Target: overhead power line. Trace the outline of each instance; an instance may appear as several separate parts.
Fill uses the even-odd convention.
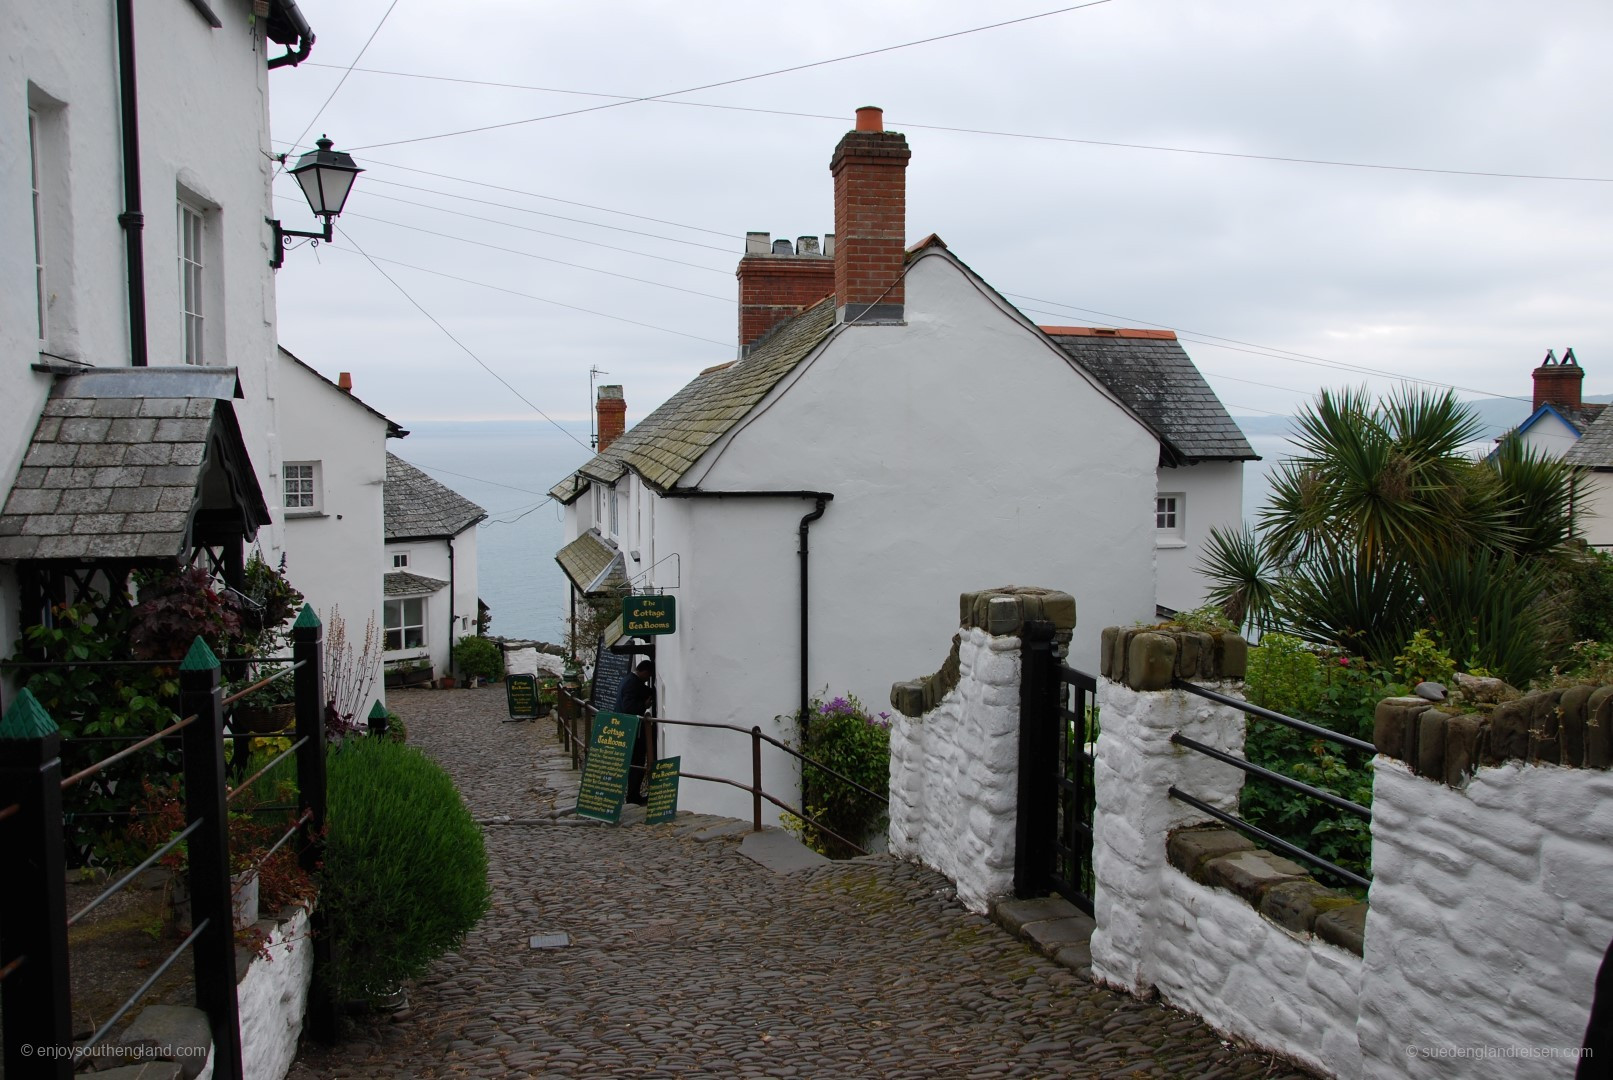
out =
[[[335,86],[294,142],[293,149],[304,139],[344,84],[397,5],[400,0],[393,0],[352,61],[346,68]],[[276,171],[277,176],[280,169],[284,168],[283,160]]]
[[[1340,168],[1488,178],[1587,183],[1613,183],[1613,177],[1528,173],[1316,158],[1107,140],[927,123],[891,118],[885,122],[893,128],[920,130],[1155,152]],[[380,69],[356,69],[363,73],[470,85],[611,99],[612,105],[646,103],[839,122],[846,120],[841,115],[706,102],[670,100],[666,97],[638,98],[628,95],[459,78]]]
[[[468,347],[411,295],[408,291],[380,266],[378,260],[368,255],[345,229],[336,229],[372,266],[384,278],[412,305],[468,356],[519,399],[526,404],[551,424],[585,449],[593,452],[591,448],[526,397]]]
[[[359,151],[389,146],[409,144],[492,130],[501,129],[598,111],[743,83],[886,53],[1023,23],[1102,5],[1113,0],[1088,0],[1084,3],[1026,16],[916,40],[754,74],[681,89],[562,112],[434,134],[355,147]]]

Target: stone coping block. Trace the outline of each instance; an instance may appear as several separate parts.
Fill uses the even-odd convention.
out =
[[[1061,895],[1027,899],[1004,899],[996,901],[991,907],[992,918],[1010,932],[1017,935],[1029,924],[1055,919],[1075,918],[1084,914],[1076,907]]]
[[[1293,933],[1314,933],[1319,939],[1362,956],[1366,904],[1343,892],[1323,886],[1293,861],[1255,847],[1251,841],[1236,830],[1219,826],[1189,826],[1175,830],[1167,840],[1167,856],[1170,864],[1200,884],[1228,889],[1250,903],[1264,917]]]
[[[1478,712],[1463,711],[1463,703],[1450,701],[1434,704],[1415,696],[1382,699],[1375,709],[1373,741],[1379,752],[1408,764],[1417,775],[1457,788],[1479,767],[1518,761],[1567,767],[1606,770],[1613,766],[1613,687],[1583,684],[1563,689],[1542,690],[1494,703],[1477,703]]]
[[[1075,600],[1069,593],[1040,587],[1006,586],[1001,588],[962,593],[960,597],[960,629],[979,629],[998,637],[1019,637],[1027,622],[1046,621],[1053,624],[1055,643],[1066,648],[1072,639],[1076,618]],[[890,699],[893,708],[904,716],[918,718],[935,708],[958,683],[961,676],[960,657],[961,633],[953,636],[950,651],[940,668],[932,675],[892,684]]]
[[[1168,690],[1174,678],[1214,681],[1243,678],[1247,668],[1248,645],[1241,636],[1230,632],[1196,632],[1164,624],[1156,627],[1107,627],[1102,634],[1100,653],[1100,670],[1105,677],[1139,691]]]
[[[154,1005],[146,1007],[117,1039],[116,1044],[124,1061],[172,1061],[179,1065],[186,1080],[193,1080],[205,1066],[212,1047],[211,1029],[207,1016],[202,1010],[187,1006]]]

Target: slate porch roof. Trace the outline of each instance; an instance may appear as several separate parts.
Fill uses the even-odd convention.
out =
[[[1040,327],[1068,356],[1100,380],[1146,422],[1162,441],[1161,464],[1176,465],[1212,460],[1256,460],[1260,459],[1175,337],[1174,331],[1047,326]]]
[[[487,514],[481,507],[434,480],[425,473],[389,452],[387,456],[386,475],[383,492],[384,532],[386,541],[449,539],[486,518]]]
[[[625,572],[625,563],[620,552],[606,543],[597,532],[590,530],[566,545],[556,555],[556,561],[578,592],[588,596],[617,595],[627,590],[628,583]]]
[[[404,597],[424,595],[434,593],[448,587],[448,582],[427,576],[414,574],[404,571],[391,571],[384,574],[384,596],[389,597]]]
[[[226,368],[95,368],[58,379],[45,405],[0,517],[0,560],[174,559],[200,544],[249,537],[270,519],[229,398],[240,394],[235,370]]]
[[[664,491],[674,486],[704,452],[724,435],[828,335],[835,325],[835,308],[831,297],[789,321],[744,359],[706,369],[653,412],[616,439],[609,448],[551,489],[550,494],[564,505],[574,501],[593,478],[611,484],[631,466],[654,490]]]

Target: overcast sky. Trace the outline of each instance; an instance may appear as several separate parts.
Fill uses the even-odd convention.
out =
[[[655,101],[555,115],[809,64],[1049,11],[1056,2],[597,2],[298,0],[318,39],[309,62],[270,73],[272,130],[280,152],[326,133],[364,167],[332,246],[292,251],[277,278],[280,341],[323,372],[352,371],[358,395],[399,421],[537,416],[466,353],[465,348],[555,419],[586,417],[590,366],[624,387],[634,421],[704,368],[734,356],[735,268],[747,229],[791,237],[833,231],[829,154],[859,105],[878,105],[909,141],[907,237],[938,233],[960,257],[1040,324],[1171,326],[1233,414],[1289,413],[1321,388],[1395,381],[1276,357],[1291,354],[1528,399],[1531,370],[1548,349],[1576,348],[1588,394],[1613,392],[1613,144],[1605,109],[1613,96],[1613,6],[1602,0],[1539,3],[1249,0],[1124,0]],[[1293,163],[1058,140],[1090,140],[1196,151],[1587,179],[1526,179]],[[290,177],[276,180],[276,212],[291,229],[314,223]],[[545,117],[528,123],[436,139],[445,132]]]

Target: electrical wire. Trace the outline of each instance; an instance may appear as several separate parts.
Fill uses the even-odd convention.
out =
[[[545,496],[546,493],[490,480],[483,478],[457,472],[445,468],[423,464],[411,460],[409,463],[420,469],[444,474],[474,481],[491,486],[499,487],[539,496]]]
[[[373,263],[384,263],[500,292],[607,319],[719,346],[726,350],[732,350],[732,343],[719,341],[672,329],[555,300],[545,297],[519,291],[380,256],[371,256],[359,248],[358,253]],[[342,248],[331,246],[327,250],[342,252]],[[352,240],[351,235],[343,230],[343,235]]]
[[[637,98],[535,117],[355,147],[359,151],[389,146],[411,144],[462,135],[525,125],[546,120],[578,115],[748,82],[891,52],[1036,20],[1102,5],[1113,0],[1088,0],[1084,3],[949,33],[755,74]]]
[[[1525,173],[1366,162],[1251,153],[1165,145],[1137,143],[916,122],[892,118],[886,123],[898,128],[1092,146],[1097,147],[1342,168],[1473,177],[1582,183],[1613,183],[1613,177]],[[361,73],[500,88],[613,99],[614,104],[649,103],[807,119],[843,122],[845,117],[839,115],[706,102],[668,100],[665,96],[653,98],[637,98],[627,95],[564,89],[377,69],[358,69]]]
[[[293,150],[298,146],[317,122],[346,81],[397,5],[400,0],[392,0],[386,11],[328,96],[293,143]],[[276,171],[276,175],[284,168],[285,164],[282,158]]]
[[[390,275],[352,237],[346,230],[338,226],[337,230],[372,266],[385,279],[462,351],[519,399],[559,430],[592,454],[592,449],[522,394],[500,374],[487,364],[449,330]]]

